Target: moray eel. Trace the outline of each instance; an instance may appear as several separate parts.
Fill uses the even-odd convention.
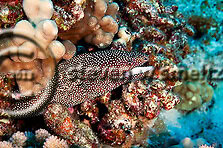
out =
[[[3,113],[7,114],[10,118],[22,118],[37,115],[45,109],[48,104],[53,103],[59,103],[64,105],[68,107],[76,105],[88,100],[104,94],[112,90],[125,83],[142,78],[145,75],[142,73],[148,70],[144,70],[139,72],[138,67],[142,66],[146,62],[149,60],[149,56],[142,53],[136,52],[130,52],[118,50],[108,50],[104,51],[100,51],[92,53],[87,53],[76,56],[69,60],[63,61],[58,64],[55,71],[55,74],[51,81],[47,84],[46,88],[34,97],[23,98],[22,100],[16,101],[12,104],[12,110],[2,110],[2,114]],[[137,72],[133,72],[135,67]]]

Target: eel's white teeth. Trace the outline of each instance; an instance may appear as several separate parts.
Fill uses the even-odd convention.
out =
[[[146,67],[136,67],[129,71],[125,73],[125,77],[126,77],[135,76],[133,75],[144,73],[149,71],[153,71],[154,69],[154,67],[153,66],[150,66]]]

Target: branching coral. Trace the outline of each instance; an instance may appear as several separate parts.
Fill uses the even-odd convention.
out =
[[[55,136],[50,136],[50,137],[46,139],[46,141],[43,146],[43,148],[68,148],[68,145],[65,140],[61,140],[61,139]]]
[[[12,143],[5,141],[1,141],[0,144],[0,148],[13,148]]]
[[[75,43],[81,39],[84,38],[87,43],[90,43],[99,47],[99,48],[103,48],[106,47],[111,44],[112,41],[114,36],[118,31],[118,24],[116,21],[116,15],[119,8],[117,4],[115,3],[109,3],[108,1],[104,0],[98,0],[96,1],[88,0],[87,3],[84,13],[84,18],[75,24],[73,25],[71,29],[65,32],[61,31],[58,36],[62,38],[63,39],[68,39],[74,42]]]
[[[11,138],[10,141],[12,142],[13,146],[14,146],[17,147],[15,146],[21,147],[26,145],[26,143],[25,143],[27,139],[27,138],[23,132],[19,132],[19,131],[15,133],[14,133]]]
[[[43,129],[39,129],[35,131],[35,133],[36,141],[41,142],[45,141],[47,138],[51,136],[51,135],[47,130]]]
[[[31,132],[19,132],[19,131],[13,134],[9,140],[10,141],[0,141],[0,147],[3,148],[21,147],[39,147],[50,148],[54,147],[63,148],[67,148],[69,147],[66,141],[65,140],[58,137],[50,134],[47,130],[43,129],[39,129],[35,131],[35,135]]]

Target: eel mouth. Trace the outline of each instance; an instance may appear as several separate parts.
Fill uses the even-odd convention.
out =
[[[148,66],[146,67],[136,67],[125,73],[125,77],[128,77],[126,78],[130,77],[145,73],[145,72],[149,72],[150,70],[150,72],[154,70],[154,67],[152,66]]]

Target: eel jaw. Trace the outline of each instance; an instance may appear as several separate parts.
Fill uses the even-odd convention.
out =
[[[154,69],[154,67],[152,66],[149,66],[145,67],[136,67],[132,69],[124,74],[126,78],[127,77],[128,78],[134,76],[145,73],[146,72],[155,70]]]

